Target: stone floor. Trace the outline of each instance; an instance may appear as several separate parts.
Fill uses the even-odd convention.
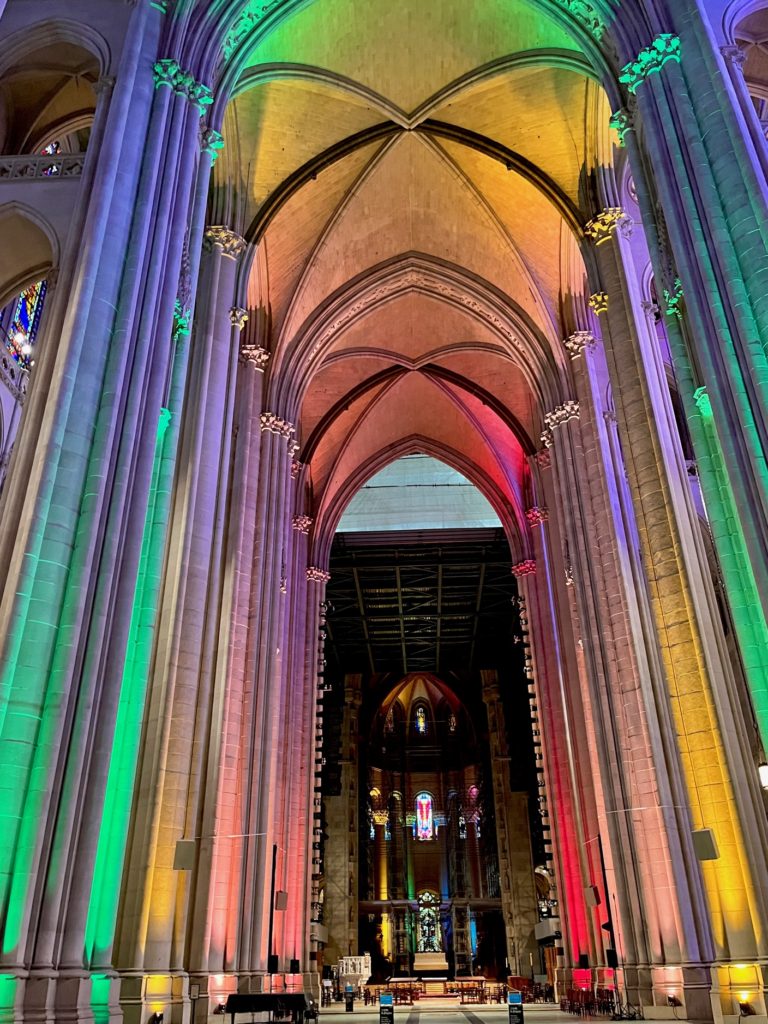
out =
[[[456,1001],[443,999],[435,1000],[424,999],[412,1006],[396,1006],[394,1012],[395,1024],[487,1024],[506,1024],[508,1012],[506,1005],[479,1005],[475,1004],[461,1005]],[[356,1002],[354,1013],[346,1013],[341,1003],[321,1010],[321,1017],[324,1024],[342,1024],[356,1018],[363,1024],[375,1024],[378,1020],[378,1009]],[[534,1004],[524,1006],[524,1020],[526,1024],[578,1024],[579,1018],[561,1012],[555,1004]],[[590,1018],[595,1021],[607,1020],[607,1018]]]

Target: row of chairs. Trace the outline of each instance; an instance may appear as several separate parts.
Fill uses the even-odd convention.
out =
[[[589,1017],[596,1016],[612,1016],[616,1010],[615,990],[597,988],[596,990],[569,989],[560,1002],[560,1008],[563,1012],[567,1012],[577,1016]]]

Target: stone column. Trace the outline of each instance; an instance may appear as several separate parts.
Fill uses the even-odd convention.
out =
[[[264,375],[270,354],[264,346],[265,319],[259,310],[249,310],[241,334],[234,422],[234,443],[229,527],[227,533],[226,572],[221,617],[225,655],[219,663],[217,686],[226,693],[222,714],[219,780],[215,800],[216,813],[212,836],[210,888],[207,905],[205,964],[210,974],[233,975],[238,963],[240,905],[244,852],[249,826],[249,805],[242,795],[247,763],[241,747],[246,740],[253,690],[248,665],[250,625],[256,596],[251,574],[255,556],[256,520],[254,513],[258,498]],[[241,321],[246,314],[235,308],[232,315]]]
[[[743,721],[707,565],[697,516],[691,499],[686,468],[678,439],[658,344],[648,336],[636,283],[625,271],[627,242],[620,232],[613,232],[595,250],[596,271],[607,302],[602,324],[615,399],[618,434],[636,518],[636,539],[647,584],[638,578],[637,593],[656,635],[646,641],[656,704],[669,719],[680,750],[680,768],[669,765],[670,779],[682,779],[688,812],[680,818],[680,846],[687,873],[696,885],[702,871],[712,931],[710,938],[705,920],[690,930],[691,939],[698,933],[699,956],[745,962],[763,955],[764,895],[756,880],[765,875],[765,822],[753,819],[753,787]],[[711,830],[719,857],[696,865],[690,830]],[[724,997],[722,1010],[729,1012],[729,997]],[[699,1016],[705,1009],[697,1005],[692,1011]]]
[[[538,910],[532,860],[527,800],[527,793],[511,793],[509,783],[509,753],[504,712],[496,671],[482,671],[482,694],[488,716],[491,767],[501,888],[501,897],[510,973],[523,976],[528,974],[530,953],[538,958],[538,946],[534,932],[538,917]]]
[[[340,796],[324,797],[329,838],[325,850],[325,909],[328,932],[326,954],[330,963],[357,951],[358,903],[356,882],[359,857],[358,826],[358,778],[359,710],[362,702],[361,675],[346,675],[345,680],[345,696],[340,749],[341,777]]]
[[[230,315],[235,284],[236,261],[245,243],[226,228],[206,231],[199,318],[194,333],[180,440],[180,471],[172,494],[172,513],[156,650],[149,694],[149,725],[145,730],[138,786],[152,797],[135,809],[129,867],[132,882],[124,901],[117,955],[118,966],[136,975],[130,986],[135,989],[140,971],[151,972],[156,986],[160,975],[167,973],[173,1002],[186,998],[185,986],[170,983],[172,973],[180,979],[189,961],[186,938],[192,904],[208,886],[211,840],[208,830],[213,813],[206,795],[208,785],[216,792],[220,736],[218,719],[223,694],[213,689],[219,632],[223,538],[225,534],[234,394],[234,375],[240,334]],[[191,843],[195,855],[181,867],[175,854],[178,841]],[[135,1001],[139,993],[133,991],[129,1013],[145,1013]]]
[[[541,731],[545,737],[543,766],[552,813],[553,856],[558,882],[565,962],[559,980],[567,984],[573,967],[585,956],[590,964],[597,963],[594,924],[588,913],[584,897],[589,871],[585,860],[588,850],[583,824],[581,800],[582,786],[590,787],[590,780],[579,771],[578,754],[583,758],[589,755],[585,744],[578,746],[574,734],[574,718],[583,720],[578,698],[578,687],[568,685],[568,661],[564,645],[564,627],[569,620],[561,615],[555,592],[555,564],[544,535],[540,533],[536,540],[540,545],[540,560],[526,559],[512,567],[529,618],[533,677]],[[551,455],[547,451],[540,460],[548,474],[551,464]]]
[[[209,166],[199,157],[197,125],[207,88],[191,79],[155,82],[148,72],[157,51],[158,21],[145,7],[135,13],[103,129],[77,254],[69,271],[70,304],[63,318],[59,346],[40,362],[52,382],[41,418],[27,417],[36,432],[36,461],[29,472],[16,468],[5,509],[26,526],[0,555],[8,585],[0,612],[3,625],[0,760],[13,789],[2,793],[0,807],[15,823],[3,831],[3,900],[10,899],[4,939],[4,973],[28,972],[23,999],[29,1019],[49,1011],[74,1019],[91,1013],[91,1001],[99,1002],[105,1014],[114,1013],[114,987],[103,973],[98,994],[91,987],[87,969],[111,947],[114,906],[97,922],[94,902],[100,888],[94,873],[98,846],[105,841],[103,813],[148,505],[157,466],[157,433],[171,367],[174,310],[183,276],[189,289],[196,274],[195,259],[183,274],[184,238],[199,240],[200,195],[205,195]],[[38,734],[17,735],[20,720],[41,722]],[[118,249],[126,259],[109,258]]]
[[[687,1],[669,8],[681,36],[662,35],[625,68],[622,78],[637,102],[637,113],[623,132],[643,213],[659,285],[678,309],[683,302],[690,325],[689,357],[697,372],[697,385],[707,387],[727,471],[728,482],[740,512],[747,556],[752,565],[765,621],[768,617],[768,549],[765,544],[768,511],[768,472],[764,455],[768,441],[768,358],[765,353],[768,336],[768,271],[764,257],[768,239],[765,176],[756,166],[735,112],[731,90],[723,87],[723,70],[697,10]],[[768,736],[768,716],[761,727]]]

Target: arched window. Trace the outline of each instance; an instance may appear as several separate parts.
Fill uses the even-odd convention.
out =
[[[439,914],[440,901],[436,893],[423,892],[418,895],[419,908],[418,935],[417,949],[419,953],[442,952],[442,938]]]
[[[5,309],[0,320],[3,326],[5,347],[12,359],[24,369],[28,369],[34,364],[33,353],[46,293],[46,281],[41,281],[27,287],[14,303]]]
[[[432,799],[431,794],[424,792],[420,792],[416,797],[416,811],[415,834],[416,838],[421,841],[426,841],[434,838],[434,825]]]
[[[423,705],[418,705],[415,710],[414,724],[416,731],[419,735],[425,736],[427,733],[427,721],[426,710]]]

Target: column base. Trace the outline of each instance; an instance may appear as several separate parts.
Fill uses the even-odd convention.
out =
[[[320,986],[318,973],[312,971],[293,974],[188,974],[181,972],[100,972],[40,970],[0,972],[0,1024],[147,1024],[154,1014],[162,1014],[164,1024],[205,1024],[218,1008],[221,1014],[230,993],[294,992],[303,993],[319,1004]]]

